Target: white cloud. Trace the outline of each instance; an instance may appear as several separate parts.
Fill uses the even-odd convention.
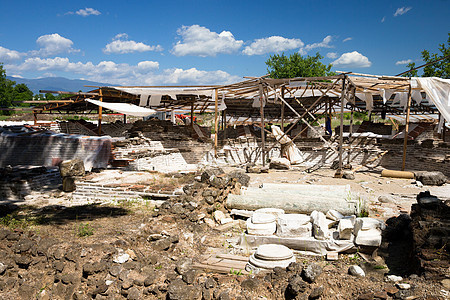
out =
[[[150,79],[152,83],[171,84],[182,84],[186,85],[205,84],[226,84],[231,83],[242,80],[242,78],[238,76],[234,76],[222,70],[210,71],[197,70],[196,68],[191,68],[186,70],[179,68],[165,69],[160,75],[156,75],[154,79]]]
[[[41,74],[52,74],[60,76],[64,73],[78,74],[87,80],[114,84],[127,85],[150,85],[181,84],[185,85],[194,84],[225,84],[235,82],[241,80],[241,77],[235,76],[221,70],[211,71],[198,70],[195,68],[186,69],[176,68],[158,71],[159,63],[152,61],[142,61],[135,65],[123,64],[118,64],[112,61],[102,61],[97,64],[90,62],[72,62],[67,58],[58,57],[52,58],[41,58],[36,57],[26,59],[21,65],[5,65],[6,70],[15,74],[22,74],[26,72],[41,72]]]
[[[7,62],[20,59],[24,54],[17,51],[8,49],[0,46],[0,62]]]
[[[384,17],[381,19],[381,23],[385,22],[386,17]]]
[[[39,50],[29,52],[33,56],[52,56],[57,54],[64,53],[79,52],[79,50],[72,48],[73,42],[69,39],[63,37],[56,33],[53,34],[45,35],[39,37],[36,42],[40,48]]]
[[[137,64],[138,69],[143,71],[157,69],[159,68],[159,63],[154,61],[142,61]]]
[[[136,42],[132,40],[123,40],[123,38],[127,38],[129,36],[123,33],[122,34],[118,34],[112,42],[106,45],[106,46],[103,50],[104,53],[109,54],[113,53],[118,54],[123,54],[136,52],[157,51],[161,51],[163,50],[160,45],[154,46],[147,45],[141,42]]]
[[[91,8],[84,8],[86,9],[81,9],[75,12],[76,14],[81,16],[86,17],[90,15],[96,15],[96,16],[101,14],[101,12],[95,9]]]
[[[404,65],[414,62],[410,59],[406,59],[408,60],[401,60],[396,62],[395,64],[398,65]]]
[[[336,59],[338,56],[339,55],[335,52],[330,52],[326,54],[326,57],[332,59]]]
[[[331,35],[327,35],[322,41],[323,42],[317,43],[309,44],[299,50],[299,53],[302,55],[306,55],[308,51],[309,51],[316,48],[331,48],[335,47],[329,44],[332,42],[333,38]]]
[[[342,41],[345,42],[350,41],[354,38],[350,37],[347,37],[349,38],[346,38]]]
[[[180,35],[182,40],[177,42],[172,50],[172,54],[179,56],[193,55],[202,57],[211,56],[215,56],[218,54],[229,54],[237,51],[243,44],[243,40],[236,40],[231,32],[227,31],[223,31],[219,34],[211,31],[207,28],[197,25],[193,25],[191,26],[183,26],[177,30],[177,34]]]
[[[367,57],[363,55],[356,51],[352,51],[354,52],[350,52],[342,54],[338,59],[332,62],[332,65],[335,66],[353,68],[361,68],[370,67],[372,63],[371,63]]]
[[[243,53],[247,55],[259,55],[276,52],[276,53],[301,47],[305,44],[299,39],[290,39],[279,36],[272,36],[270,37],[261,39],[257,39],[244,49]]]
[[[401,8],[397,8],[396,12],[394,13],[394,17],[402,15],[406,13],[413,8],[411,7],[399,7]]]

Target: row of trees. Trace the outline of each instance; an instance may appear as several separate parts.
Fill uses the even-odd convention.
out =
[[[4,69],[2,64],[0,62],[0,108],[23,107],[31,106],[26,103],[21,103],[22,101],[35,100],[59,100],[68,95],[58,95],[56,96],[50,93],[44,94],[35,94],[30,90],[26,84],[16,84],[16,82],[6,78],[6,72]],[[11,111],[0,110],[0,115],[10,115]]]
[[[13,81],[6,78],[6,73],[3,67],[0,63],[0,108],[8,108],[14,106],[14,101],[20,101],[31,100],[33,97],[33,92],[24,84],[17,84]],[[0,113],[2,115],[6,115],[10,114],[10,111],[5,111],[1,110]]]

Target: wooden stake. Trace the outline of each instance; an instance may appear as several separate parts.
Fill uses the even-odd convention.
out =
[[[100,137],[102,130],[101,131],[102,120],[102,106],[99,106],[98,111],[98,134]],[[99,94],[100,96],[99,101],[103,101],[102,91],[101,87],[99,90]]]
[[[408,138],[409,124],[410,115],[411,97],[411,85],[409,85],[408,94],[407,113],[406,117],[405,132],[404,142],[403,149],[402,167],[401,170],[403,171],[405,170],[406,160],[407,142]]]
[[[260,103],[260,107],[261,127],[261,149],[262,163],[264,167],[265,165],[265,135],[264,130],[265,126],[264,121],[264,109],[263,88],[262,83],[259,83],[259,89]]]
[[[350,164],[351,145],[351,140],[353,128],[353,118],[354,108],[352,105],[351,110],[350,120],[349,133],[349,137],[348,141],[350,145],[349,145],[347,161],[347,164]]]
[[[215,135],[214,140],[214,145],[215,157],[217,158],[218,137],[218,89],[216,89],[214,90],[215,96],[215,112],[214,131]]]

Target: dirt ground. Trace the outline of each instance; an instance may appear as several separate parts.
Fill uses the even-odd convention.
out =
[[[394,273],[389,258],[391,243],[385,240],[380,249],[371,256],[360,253],[340,254],[338,261],[328,261],[323,257],[296,254],[297,264],[285,269],[277,269],[269,275],[241,275],[239,271],[222,274],[189,268],[191,262],[199,262],[205,254],[229,253],[235,255],[245,255],[230,242],[244,231],[239,225],[224,231],[213,230],[198,217],[202,214],[210,216],[214,209],[226,210],[220,202],[210,206],[198,199],[199,195],[181,196],[158,208],[151,203],[123,202],[119,205],[90,205],[67,207],[62,205],[69,196],[57,191],[53,197],[59,201],[37,201],[24,206],[2,205],[0,232],[0,298],[7,299],[291,299],[446,299],[450,297],[447,282],[427,280],[420,274]],[[429,189],[433,195],[450,197],[449,184],[439,187],[420,187],[411,179],[384,178],[380,176],[380,170],[357,172],[354,180],[339,179],[333,178],[335,170],[321,169],[313,173],[298,171],[272,171],[267,174],[250,174],[250,186],[258,186],[265,182],[327,185],[332,184],[349,184],[352,191],[364,198],[369,208],[369,216],[384,220],[409,212],[417,193]],[[194,180],[192,175],[184,181],[165,175],[155,180],[155,173],[144,174],[139,177],[140,183],[164,185],[164,179],[172,191],[178,190],[185,184]],[[402,282],[410,285],[409,289],[402,290],[386,280],[386,274],[394,274],[403,276]],[[305,280],[304,271],[313,264],[321,270],[313,281]],[[366,277],[356,277],[348,274],[349,265],[359,265],[366,271]],[[91,173],[89,179],[116,182],[121,178]],[[125,253],[129,256],[125,263],[118,263],[117,258]],[[123,171],[123,181],[130,181],[133,175]]]

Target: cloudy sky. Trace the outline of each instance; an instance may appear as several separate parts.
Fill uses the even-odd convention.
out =
[[[406,70],[406,64],[412,62],[421,63],[420,52],[425,49],[437,52],[438,44],[446,42],[450,28],[450,1],[445,0],[415,1],[361,1],[357,0],[339,1],[236,1],[232,0],[178,1],[117,1],[113,0],[81,1],[18,1],[0,1],[0,59],[8,75],[29,78],[59,76],[74,79],[84,79],[122,85],[153,85],[216,84],[240,81],[245,76],[260,76],[267,73],[265,62],[270,56],[277,53],[311,55],[318,52],[324,57],[323,62],[333,64],[333,70],[374,74],[393,75]]]

